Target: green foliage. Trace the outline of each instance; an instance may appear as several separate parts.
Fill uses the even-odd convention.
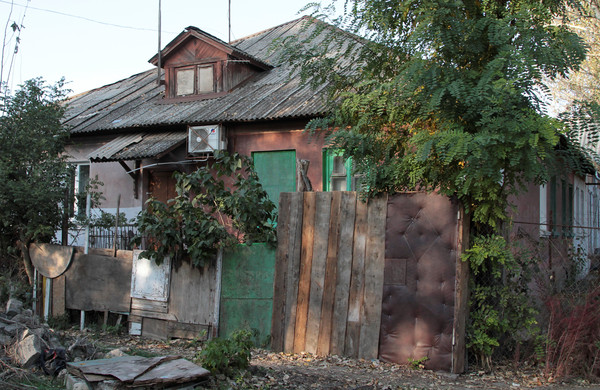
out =
[[[526,255],[514,255],[503,238],[499,236],[480,236],[474,238],[472,247],[463,254],[462,260],[469,262],[471,276],[470,280],[469,323],[467,331],[467,347],[472,349],[475,354],[481,358],[482,362],[488,362],[494,351],[502,342],[504,347],[509,347],[522,342],[532,337],[537,332],[536,310],[528,298],[528,284],[531,280],[536,260]]]
[[[0,100],[0,180],[2,184],[0,188],[0,253],[5,254],[14,254],[26,251],[26,246],[34,240],[47,241],[51,239],[59,228],[62,220],[66,190],[66,185],[69,181],[70,171],[64,152],[64,147],[70,134],[61,124],[65,108],[62,102],[66,94],[62,80],[53,86],[48,86],[40,79],[33,79],[25,82],[13,95],[1,95]],[[23,252],[27,274],[32,281],[32,268]]]
[[[370,197],[378,193],[418,189],[433,190],[460,198],[475,223],[494,228],[507,218],[508,197],[522,190],[527,183],[541,183],[547,179],[546,162],[552,158],[563,125],[546,114],[545,88],[541,80],[567,74],[585,58],[585,50],[581,40],[564,26],[552,22],[563,15],[567,0],[535,1],[413,0],[403,1],[343,0],[345,14],[334,21],[338,27],[367,39],[362,39],[314,20],[306,25],[305,39],[291,38],[285,42],[285,59],[293,62],[306,80],[316,86],[328,82],[331,112],[328,116],[311,121],[310,129],[336,129],[329,138],[332,147],[341,149],[356,162],[356,171],[364,176],[364,189]]]
[[[65,330],[70,329],[72,325],[71,322],[70,318],[69,313],[64,313],[61,315],[57,315],[49,316],[47,320],[47,322],[48,326],[54,330]]]
[[[215,338],[210,340],[199,354],[197,358],[202,366],[210,371],[214,374],[223,374],[231,376],[241,370],[245,370],[249,365],[251,357],[251,348],[253,347],[252,332],[248,330],[237,330],[231,334],[230,338]]]
[[[276,220],[275,206],[261,186],[257,175],[249,158],[238,154],[229,155],[224,152],[216,152],[212,164],[199,168],[190,174],[175,172],[177,196],[166,204],[154,199],[148,200],[146,209],[139,214],[137,224],[140,235],[134,239],[139,242],[144,235],[150,240],[149,248],[141,254],[160,263],[169,255],[174,259],[190,259],[194,265],[202,267],[206,260],[214,259],[219,249],[240,242],[248,243],[259,242],[274,243],[276,239],[275,231],[272,221]]]
[[[420,370],[425,368],[425,362],[430,359],[428,358],[430,357],[425,356],[418,359],[416,359],[408,358],[408,363],[411,369],[416,370]]]

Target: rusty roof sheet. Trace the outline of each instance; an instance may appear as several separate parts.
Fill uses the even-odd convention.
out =
[[[103,162],[125,160],[134,160],[146,158],[157,157],[171,150],[185,141],[187,133],[183,131],[177,132],[145,133],[136,133],[118,136],[100,148],[89,154],[90,161],[95,162]]]
[[[303,28],[304,23],[315,19],[304,17],[231,43],[238,49],[276,67],[263,72],[226,95],[211,99],[172,103],[163,103],[164,85],[157,85],[155,69],[134,75],[128,78],[74,97],[69,100],[65,123],[71,130],[72,134],[105,132],[120,133],[137,128],[141,131],[169,127],[181,128],[189,124],[218,123],[314,117],[325,113],[324,96],[324,86],[314,89],[302,83],[298,74],[290,74],[290,65],[277,63],[278,53],[270,49],[274,40],[296,35],[311,34],[313,27]]]

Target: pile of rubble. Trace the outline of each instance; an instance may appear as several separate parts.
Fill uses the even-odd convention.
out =
[[[36,372],[40,374],[59,378],[65,385],[68,390],[120,389],[143,386],[147,388],[166,387],[177,385],[197,384],[204,381],[210,372],[178,356],[162,356],[151,358],[129,356],[119,349],[104,353],[99,352],[85,337],[78,338],[65,349],[61,343],[57,334],[46,324],[41,324],[38,317],[29,309],[24,309],[21,300],[9,299],[5,313],[0,313],[0,350],[0,381],[4,380],[12,373]]]
[[[22,301],[12,298],[7,302],[6,311],[0,314],[0,346],[4,347],[0,351],[0,361],[6,365],[12,365],[24,368],[38,367],[51,374],[58,374],[61,369],[65,368],[66,352],[55,333],[45,324],[40,324],[39,318],[33,314],[32,309],[24,309]]]

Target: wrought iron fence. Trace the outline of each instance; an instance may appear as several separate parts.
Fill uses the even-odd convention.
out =
[[[108,228],[102,227],[91,227],[89,234],[89,245],[93,248],[103,248],[108,249],[114,247],[115,239],[115,227]],[[133,238],[138,232],[136,225],[124,225],[119,227],[118,225],[116,237],[116,249],[129,250],[134,249],[132,241]]]

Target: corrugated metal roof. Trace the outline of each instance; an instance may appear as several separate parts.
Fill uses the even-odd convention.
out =
[[[322,115],[325,111],[323,86],[315,90],[301,83],[298,75],[290,75],[291,67],[287,64],[277,64],[278,53],[270,49],[274,40],[298,35],[309,34],[313,31],[313,27],[303,28],[304,23],[314,19],[302,18],[231,43],[238,49],[267,63],[275,65],[275,68],[263,72],[229,93],[218,98],[175,103],[163,102],[164,85],[156,85],[156,70],[150,70],[109,85],[93,90],[70,99],[66,115],[65,125],[70,126],[72,134],[95,132],[117,132],[129,131],[134,128],[151,128],[192,124],[286,119],[291,118],[306,118]]]
[[[168,151],[182,143],[186,139],[187,133],[183,131],[179,132],[143,133],[136,133],[119,136],[88,155],[91,162],[103,162],[125,160],[134,160],[146,158],[156,157]]]

